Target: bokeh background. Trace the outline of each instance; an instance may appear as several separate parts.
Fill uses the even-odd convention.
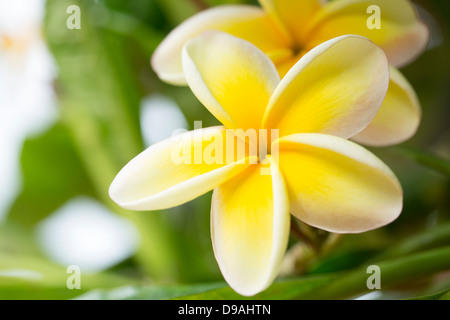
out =
[[[148,146],[170,136],[179,128],[192,129],[195,120],[202,120],[205,127],[218,124],[187,88],[175,87],[162,83],[151,69],[149,60],[155,48],[169,31],[201,8],[201,2],[190,0],[0,0],[0,299],[66,299],[79,297],[90,299],[164,299],[182,296],[197,298],[240,298],[225,285],[213,255],[209,227],[210,194],[179,207],[161,212],[136,213],[123,210],[109,200],[108,189],[114,177],[125,164]],[[314,255],[306,245],[292,243],[283,271],[286,278],[258,297],[278,299],[326,297],[339,298],[395,299],[428,296],[432,298],[443,297],[450,288],[450,245],[450,56],[450,2],[439,0],[416,0],[419,12],[433,32],[429,49],[417,60],[402,70],[416,90],[423,108],[423,121],[415,138],[400,146],[370,149],[393,169],[404,187],[406,208],[395,223],[373,232],[345,237],[333,250]],[[365,285],[365,266],[378,262],[386,268],[382,291],[369,293]],[[66,268],[75,264],[82,269],[82,290],[68,290]],[[69,5],[78,5],[81,10],[81,30],[66,29]],[[230,3],[257,3],[250,0],[204,0],[209,6]]]

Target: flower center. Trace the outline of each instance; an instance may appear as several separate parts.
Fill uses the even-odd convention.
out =
[[[262,129],[256,130],[250,129],[244,132],[239,130],[235,132],[236,136],[244,141],[245,140],[246,154],[250,156],[258,156],[258,163],[267,163],[268,159],[272,153],[272,146],[273,142],[279,138],[279,130],[274,130]]]
[[[305,50],[304,46],[298,43],[295,43],[292,48],[293,56],[296,57],[300,55],[304,56],[304,50]]]

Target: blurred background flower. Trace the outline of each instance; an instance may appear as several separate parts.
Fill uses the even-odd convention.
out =
[[[55,121],[57,114],[55,106],[55,97],[52,85],[55,74],[55,70],[51,55],[46,47],[42,34],[42,22],[44,14],[44,1],[25,1],[20,3],[16,1],[0,0],[0,25],[0,148],[2,156],[0,160],[0,174],[3,178],[0,187],[0,219],[4,218],[13,200],[17,195],[22,183],[22,179],[19,166],[19,159],[24,139],[31,134],[35,134],[43,130]]]

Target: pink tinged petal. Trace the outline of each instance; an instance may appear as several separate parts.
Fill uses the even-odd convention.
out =
[[[368,38],[384,49],[391,64],[397,67],[404,66],[413,60],[427,48],[430,38],[430,33],[428,27],[419,19],[416,11],[411,1],[407,0],[340,0],[330,2],[319,11],[308,28],[309,37],[308,41],[314,45],[335,37],[347,34],[357,34]],[[377,6],[380,8],[381,22],[379,29],[368,28],[368,22],[371,24],[371,17],[375,12],[368,13],[368,8],[372,6]]]
[[[422,112],[421,111],[420,103],[414,90],[405,77],[396,69],[391,66],[391,77],[389,89],[385,100],[379,112],[373,121],[369,125],[369,126],[360,133],[352,138],[353,141],[366,145],[379,147],[393,145],[401,143],[411,138],[417,131],[420,124]]]

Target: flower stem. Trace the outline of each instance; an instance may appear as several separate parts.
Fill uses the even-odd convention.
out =
[[[324,243],[322,247],[321,252],[322,254],[326,254],[332,252],[341,242],[345,235],[341,234],[330,233]]]
[[[291,219],[291,234],[296,238],[309,246],[317,253],[320,251],[320,247],[317,243],[317,242],[313,240],[311,236],[306,234],[299,226],[295,218],[293,216]]]

